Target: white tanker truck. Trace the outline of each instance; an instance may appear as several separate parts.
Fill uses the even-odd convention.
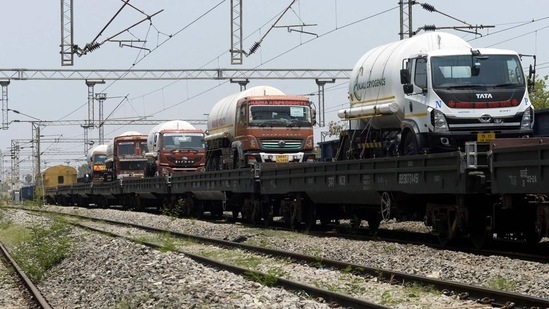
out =
[[[313,126],[315,122],[315,110],[307,97],[286,95],[281,91],[275,88],[267,86],[257,86],[224,98],[213,107],[208,116],[206,143],[206,170],[213,170],[245,167],[257,163],[281,163],[314,161],[315,160],[313,134]]]
[[[338,159],[352,159],[377,156],[408,155],[429,152],[451,151],[464,146],[465,141],[484,141],[498,137],[526,137],[532,134],[534,114],[527,90],[527,81],[523,73],[520,56],[515,51],[486,48],[472,48],[466,41],[452,34],[437,32],[432,32],[377,47],[364,54],[356,64],[350,78],[349,91],[350,107],[339,111],[338,115],[341,119],[350,120],[349,130],[341,135]]]
[[[95,146],[88,151],[87,156],[87,161],[89,169],[88,179],[91,181],[99,181],[99,182],[103,181],[104,174],[106,170],[106,166],[105,162],[107,158],[107,152],[108,144],[100,145]]]

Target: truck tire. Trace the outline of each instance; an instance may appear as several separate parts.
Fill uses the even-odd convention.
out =
[[[401,154],[405,156],[410,155],[415,155],[420,153],[420,149],[418,143],[416,135],[413,131],[408,131],[405,135],[403,141],[402,139],[401,148]]]

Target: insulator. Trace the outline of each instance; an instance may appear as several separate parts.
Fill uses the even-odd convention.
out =
[[[94,43],[92,44],[86,44],[86,48],[88,52],[91,52],[99,48],[100,46],[100,44],[98,43]]]
[[[424,28],[425,31],[434,31],[436,30],[436,26],[434,25],[425,25]]]
[[[428,3],[424,3],[420,5],[426,10],[432,12],[436,11],[436,10],[433,5],[427,4]]]
[[[248,54],[249,55],[253,54],[260,46],[260,42],[255,42],[253,46],[251,48]]]

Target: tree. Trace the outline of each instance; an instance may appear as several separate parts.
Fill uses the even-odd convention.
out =
[[[535,109],[549,108],[549,90],[546,89],[547,83],[549,76],[545,75],[542,79],[541,77],[537,76],[533,91],[529,95],[533,105]]]
[[[339,136],[341,132],[347,130],[348,122],[338,121],[330,121],[328,125],[328,137],[335,136],[339,137]]]
[[[24,178],[26,183],[29,184],[32,182],[33,178],[31,174],[26,174]]]
[[[83,164],[79,166],[78,165],[77,172],[77,177],[81,177],[85,176],[85,174],[90,172],[88,164]]]

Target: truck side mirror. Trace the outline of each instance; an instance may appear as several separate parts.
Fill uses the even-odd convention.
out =
[[[408,83],[403,85],[403,91],[405,94],[409,94],[413,93],[414,87],[412,84]]]
[[[400,72],[400,80],[401,84],[409,84],[411,83],[410,72],[408,69],[401,69]]]
[[[311,123],[313,126],[317,124],[316,117],[316,109],[315,105],[311,102],[310,103],[311,119]]]

